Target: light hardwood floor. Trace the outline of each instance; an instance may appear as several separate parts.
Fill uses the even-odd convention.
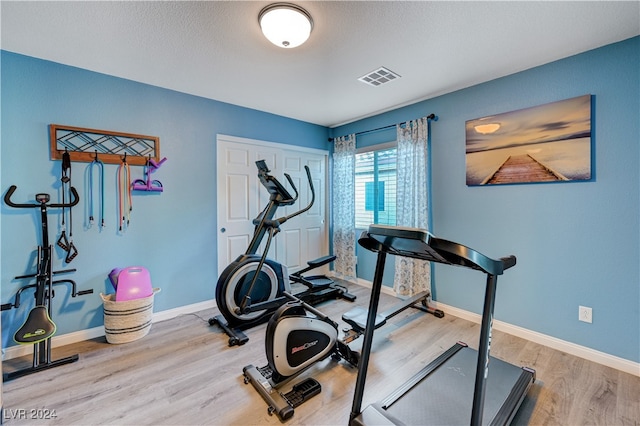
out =
[[[150,334],[135,342],[113,346],[101,338],[53,349],[53,359],[77,353],[81,356],[78,362],[40,372],[4,383],[4,424],[119,425],[280,425],[276,416],[268,416],[266,405],[251,385],[243,384],[242,368],[247,364],[264,365],[264,324],[247,331],[251,341],[241,347],[227,347],[227,337],[216,327],[209,327],[207,321],[216,311],[212,309],[153,324]],[[515,424],[549,425],[638,425],[640,421],[640,378],[499,332],[494,332],[491,347],[493,356],[520,366],[529,366],[537,371],[537,379],[514,420]],[[477,348],[479,325],[448,315],[440,319],[416,310],[407,310],[376,331],[363,406],[385,396],[440,353],[459,340]],[[322,392],[298,408],[288,425],[345,425],[348,421],[356,375],[355,369],[328,359],[307,370],[300,378],[312,376],[322,384]],[[333,301],[320,305],[321,310],[343,325],[339,317],[354,305],[345,301]],[[358,296],[357,305],[367,306],[369,289],[351,284],[350,289]],[[15,370],[31,361],[27,358],[3,361],[4,372]],[[43,408],[57,417],[50,419],[35,419],[30,415]],[[382,294],[381,309],[395,304],[396,299]],[[355,348],[362,343],[358,341],[351,345]]]

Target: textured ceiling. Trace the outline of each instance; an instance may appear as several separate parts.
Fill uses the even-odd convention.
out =
[[[126,1],[13,2],[1,0],[1,48],[10,51],[327,126],[334,126],[497,78],[640,34],[640,2],[594,1],[487,2],[425,1],[298,1],[314,18],[314,28],[308,43],[294,49],[282,49],[272,45],[261,35],[257,19],[259,11],[272,2],[254,1]],[[380,67],[386,67],[402,77],[377,88],[360,82],[358,78]]]

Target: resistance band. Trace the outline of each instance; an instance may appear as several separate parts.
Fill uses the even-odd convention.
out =
[[[101,229],[105,227],[104,214],[104,164],[97,158],[97,152],[94,160],[90,163],[89,174],[89,226],[91,227],[94,223],[94,213],[93,190],[94,186],[93,181],[93,169],[95,165],[98,170],[100,182],[99,192],[100,196],[100,225]]]
[[[69,207],[69,238],[67,239],[65,231],[65,222],[66,210],[63,206],[62,212],[61,229],[62,227],[61,235],[57,242],[57,245],[67,252],[64,262],[69,263],[78,255],[78,251],[73,243],[72,226],[72,207]],[[70,195],[71,177],[71,160],[68,152],[65,148],[62,158],[62,174],[61,178],[62,186],[62,204],[65,205],[65,195],[68,190]],[[71,196],[69,196],[69,200],[71,201]]]
[[[72,207],[69,207],[69,245],[65,259],[65,263],[70,263],[78,254],[77,250],[73,243],[72,226]],[[66,162],[66,166],[68,169],[67,189],[69,192],[69,201],[71,202],[70,188],[71,186],[71,160],[69,154],[65,151],[67,159]],[[64,172],[64,159],[63,161],[63,174]],[[64,202],[64,191],[63,193],[63,204]]]
[[[118,170],[118,185],[119,207],[119,221],[120,219],[119,231],[123,232],[125,228],[129,226],[130,218],[130,214],[132,210],[131,188],[130,171],[129,165],[126,161],[126,154]]]
[[[63,204],[61,220],[61,234],[57,241],[57,245],[61,248],[66,252],[70,251],[69,250],[69,241],[66,235],[65,218],[66,214],[64,205],[65,203],[66,183],[67,185],[70,181],[70,177],[66,174],[68,169],[70,171],[71,164],[70,159],[70,155],[66,149],[62,156],[61,174],[61,178],[62,204]]]

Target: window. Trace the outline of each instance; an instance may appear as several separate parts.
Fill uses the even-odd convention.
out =
[[[355,154],[355,227],[361,229],[367,229],[370,224],[396,225],[396,148],[394,146]]]

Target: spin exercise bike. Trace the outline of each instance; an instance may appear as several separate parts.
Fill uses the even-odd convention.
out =
[[[353,367],[358,367],[360,354],[347,345],[365,333],[368,312],[366,308],[356,307],[342,315],[342,319],[352,328],[343,330],[345,334],[342,339],[338,339],[338,324],[318,310],[294,296],[284,292],[290,301],[276,310],[267,324],[265,343],[267,365],[263,367],[247,366],[243,368],[244,380],[245,384],[251,383],[267,404],[269,415],[275,413],[283,422],[294,415],[294,409],[322,391],[321,386],[314,378],[308,378],[294,385],[289,392],[282,391],[283,387],[302,372],[314,364],[330,356],[335,361],[344,360]],[[391,318],[409,308],[416,308],[440,318],[445,315],[442,311],[428,306],[430,291],[424,291],[399,302],[386,311],[376,315],[373,329],[381,328]]]
[[[37,250],[37,265],[35,274],[24,275],[15,277],[15,279],[26,279],[35,278],[36,282],[22,287],[17,291],[13,303],[0,304],[0,310],[8,310],[12,308],[19,308],[21,295],[24,290],[35,288],[35,306],[31,309],[25,322],[14,334],[14,341],[19,344],[34,344],[32,366],[21,370],[3,374],[3,380],[7,381],[43,370],[74,362],[80,358],[77,354],[53,361],[51,359],[51,337],[56,333],[56,326],[51,317],[51,300],[55,296],[53,287],[62,284],[67,284],[71,286],[71,297],[76,297],[93,293],[93,289],[78,291],[76,284],[73,280],[67,279],[54,280],[53,275],[75,272],[75,269],[52,271],[52,257],[53,249],[49,242],[47,212],[47,208],[71,208],[79,203],[79,198],[76,189],[70,186],[70,192],[73,198],[69,203],[49,203],[50,199],[49,194],[41,193],[35,196],[36,203],[24,204],[12,202],[11,197],[17,188],[13,184],[4,196],[4,200],[7,205],[14,208],[40,208],[42,243]]]
[[[284,293],[291,293],[291,281],[305,285],[308,289],[295,296],[312,305],[328,300],[340,298],[353,302],[356,297],[324,275],[303,276],[304,273],[332,262],[337,258],[331,255],[310,261],[307,267],[289,276],[286,266],[267,257],[270,245],[276,234],[280,232],[280,226],[290,219],[303,213],[311,208],[315,200],[315,192],[309,167],[304,166],[311,194],[311,200],[307,206],[291,214],[273,219],[278,208],[295,204],[299,193],[290,175],[284,174],[293,190],[294,196],[271,174],[264,160],[258,160],[256,164],[260,181],[270,194],[269,203],[253,221],[254,233],[246,252],[226,267],[218,280],[216,290],[216,301],[221,314],[209,319],[209,325],[217,325],[229,336],[228,345],[232,346],[245,344],[249,339],[243,331],[256,325],[266,322],[276,309],[289,300]],[[266,233],[267,238],[262,255],[256,254]]]

